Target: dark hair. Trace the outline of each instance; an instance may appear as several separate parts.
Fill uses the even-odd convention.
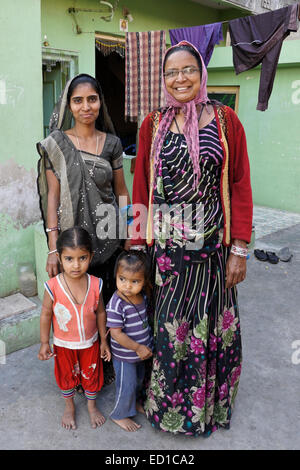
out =
[[[150,281],[151,273],[150,264],[147,256],[143,251],[135,250],[131,250],[125,251],[121,252],[116,261],[114,269],[114,276],[116,277],[118,269],[121,264],[127,270],[135,273],[138,272],[143,271],[144,274],[145,284],[144,288],[147,296],[150,296],[151,288],[151,279]]]
[[[100,100],[102,96],[102,90],[100,84],[97,79],[87,74],[80,74],[73,79],[70,84],[69,87],[67,95],[67,103],[70,104],[70,100],[73,93],[76,87],[81,84],[85,83],[89,83],[94,89],[99,96]]]
[[[92,241],[89,234],[86,230],[78,226],[76,226],[71,228],[67,229],[60,233],[56,243],[57,252],[61,255],[64,248],[76,248],[78,247],[86,249],[90,253],[94,252],[93,251]]]
[[[165,65],[168,58],[174,53],[180,51],[186,51],[190,53],[197,61],[199,69],[200,69],[200,73],[202,73],[202,63],[200,58],[195,49],[189,45],[186,44],[185,46],[184,44],[182,45],[175,46],[168,51],[165,56],[163,64],[163,71],[165,71]]]
[[[98,95],[100,100],[101,104],[98,117],[95,124],[97,129],[106,131],[104,115],[102,103],[103,103],[103,93],[99,81],[93,77],[87,74],[80,74],[73,79],[70,84],[67,95],[67,102],[70,107],[70,103],[71,97],[75,89],[78,85],[86,83],[90,84]]]

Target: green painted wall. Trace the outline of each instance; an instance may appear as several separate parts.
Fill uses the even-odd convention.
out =
[[[40,42],[41,29],[40,22],[40,0],[34,0],[26,1],[20,0],[11,0],[5,3],[5,15],[0,14],[0,65],[1,94],[0,103],[0,121],[1,135],[6,137],[0,139],[0,163],[12,158],[27,169],[32,168],[34,161],[32,157],[32,151],[34,147],[32,139],[34,135],[38,136],[40,132],[42,111],[40,104],[42,96]]]
[[[19,261],[29,261],[34,263],[33,224],[40,218],[35,188],[35,172],[37,160],[36,156],[35,143],[40,136],[42,125],[42,106],[41,47],[40,0],[11,0],[7,2],[1,2],[0,29],[0,251],[1,255],[0,266],[0,296],[4,296],[18,288],[16,267]]]
[[[258,95],[260,75],[260,67],[250,70],[238,75],[235,74],[232,63],[232,47],[220,48],[215,50],[208,69],[208,85],[240,86],[238,115],[244,126],[246,132],[251,169],[254,204],[300,213],[300,195],[299,186],[300,164],[300,139],[299,124],[300,102],[300,73],[299,40],[286,40],[283,46],[268,109],[263,112],[256,110]]]

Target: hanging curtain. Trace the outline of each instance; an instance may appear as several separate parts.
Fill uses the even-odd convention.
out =
[[[125,58],[125,45],[123,42],[106,39],[98,39],[98,37],[95,41],[96,48],[105,56],[106,56],[114,52],[118,53],[122,58]]]
[[[126,33],[125,76],[125,120],[136,122],[147,115],[151,111],[160,107],[163,105],[162,81],[162,62],[166,47],[166,35],[165,31],[151,31],[147,32],[142,32]]]

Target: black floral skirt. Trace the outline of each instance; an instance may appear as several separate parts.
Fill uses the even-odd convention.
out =
[[[153,359],[151,377],[147,388],[145,406],[146,414],[153,427],[166,432],[177,433],[194,436],[209,435],[219,427],[229,428],[234,401],[237,393],[241,369],[242,356],[239,313],[236,288],[225,289],[225,268],[230,249],[222,247],[204,263],[193,264],[167,285],[155,287],[154,340],[155,349]]]

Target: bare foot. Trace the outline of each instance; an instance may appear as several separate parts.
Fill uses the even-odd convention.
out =
[[[106,421],[105,418],[96,406],[95,400],[88,400],[88,410],[90,417],[91,425],[93,429],[97,429],[95,428],[102,426],[105,422]]]
[[[73,400],[73,398],[66,399],[66,400],[64,413],[62,419],[62,427],[68,430],[72,429],[73,430],[77,429],[76,428],[75,415],[75,406]]]
[[[141,428],[141,425],[138,424],[131,419],[129,418],[126,418],[118,420],[112,419],[112,421],[113,421],[117,424],[123,429],[129,432],[134,432]]]
[[[141,403],[137,402],[136,403],[136,408],[137,412],[141,413],[145,415],[146,414],[144,409]]]

